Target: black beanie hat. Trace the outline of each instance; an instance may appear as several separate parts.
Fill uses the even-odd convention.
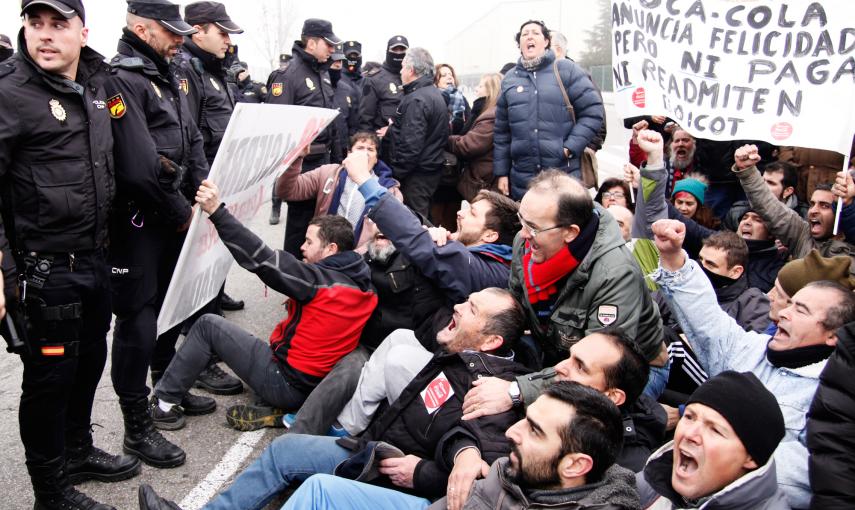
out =
[[[733,371],[725,371],[709,379],[694,391],[686,404],[697,403],[710,407],[722,415],[728,422],[742,442],[748,453],[759,466],[766,464],[785,434],[785,423],[780,407],[775,397],[754,374],[749,372],[741,373]]]

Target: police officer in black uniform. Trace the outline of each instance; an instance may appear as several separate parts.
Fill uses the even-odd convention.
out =
[[[185,21],[198,31],[187,37],[175,60],[178,68],[180,88],[187,97],[192,117],[203,136],[205,152],[208,164],[212,165],[235,105],[235,98],[229,87],[226,59],[235,48],[231,43],[230,35],[244,33],[242,29],[230,19],[223,4],[210,1],[202,1],[189,4],[185,7]],[[213,383],[206,388],[221,394],[233,394],[242,391],[242,383],[213,365],[203,377],[205,382]],[[208,310],[215,312],[222,310],[239,310],[244,308],[244,302],[233,299],[222,291]]]
[[[191,204],[195,192],[208,171],[201,135],[195,124],[171,62],[186,36],[197,31],[181,19],[178,6],[165,0],[129,0],[127,22],[118,45],[118,54],[111,60],[112,72],[107,83],[108,92],[107,107],[111,116],[115,147],[117,193],[111,231],[111,258],[115,321],[112,357],[112,381],[120,403],[125,423],[124,450],[138,456],[144,463],[161,468],[174,467],[185,463],[185,453],[155,430],[148,408],[146,378],[150,364],[153,377],[165,370],[174,354],[180,327],[156,337],[156,321],[192,216]],[[209,397],[189,396],[182,402],[186,414],[203,414],[215,411],[216,403]]]
[[[235,82],[237,87],[236,94],[236,102],[255,104],[262,103],[267,94],[267,88],[263,83],[252,81],[248,66],[246,62],[240,61],[231,66],[229,73],[235,77]]]
[[[356,133],[358,129],[358,91],[351,81],[344,79],[344,67],[346,63],[346,57],[343,50],[343,43],[335,45],[335,49],[330,59],[331,63],[329,71],[330,78],[335,90],[334,97],[334,105],[340,114],[334,119],[335,127],[335,135],[332,146],[332,162],[341,163],[347,155],[350,146],[349,141],[350,135]]]
[[[376,131],[379,136],[384,136],[391,120],[395,117],[397,107],[403,97],[403,91],[400,73],[404,56],[409,46],[407,38],[401,35],[396,35],[389,39],[387,46],[386,58],[382,66],[365,74],[363,92],[360,108],[360,130],[371,131]]]
[[[111,509],[76,491],[72,485],[94,477],[104,481],[119,481],[140,473],[140,461],[132,456],[113,456],[93,446],[90,419],[95,392],[106,362],[106,335],[111,322],[109,268],[105,256],[110,208],[114,193],[112,142],[104,83],[108,69],[101,56],[86,46],[88,32],[81,0],[22,0],[23,27],[18,38],[19,54],[0,65],[0,189],[4,230],[0,231],[0,245],[4,245],[5,295],[10,312],[1,333],[24,363],[21,401],[19,410],[20,430],[37,509]],[[38,51],[43,48],[53,49],[52,53]]]
[[[343,51],[346,58],[344,66],[342,79],[351,85],[355,95],[352,99],[353,107],[354,129],[348,134],[351,136],[359,131],[359,127],[363,92],[364,78],[362,74],[362,47],[360,42],[351,40],[343,42]]]
[[[342,41],[334,35],[331,22],[320,19],[307,19],[304,23],[301,34],[301,40],[295,42],[292,49],[293,58],[285,69],[274,71],[268,81],[268,93],[265,103],[307,106],[334,109],[334,91],[328,71],[334,46]],[[302,257],[299,247],[303,244],[308,224],[314,214],[315,200],[288,203],[284,250],[297,257]],[[302,171],[306,172],[324,164],[330,163],[332,143],[335,129],[333,124],[320,133],[310,147],[309,155],[304,158]]]

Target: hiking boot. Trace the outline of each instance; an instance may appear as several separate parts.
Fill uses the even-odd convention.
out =
[[[35,497],[34,510],[116,510],[114,507],[97,502],[75,489],[69,482],[64,460],[59,457],[37,466],[28,465],[27,468],[31,478]]]
[[[245,304],[243,300],[236,300],[231,297],[227,294],[223,293],[220,299],[220,308],[225,311],[236,311],[244,309]]]
[[[173,405],[169,411],[163,411],[159,405],[159,401],[156,396],[152,396],[150,403],[151,417],[153,423],[155,427],[161,430],[178,430],[183,428],[186,424],[186,419],[183,411],[180,405]]]
[[[227,409],[226,416],[227,423],[233,428],[242,431],[251,431],[266,427],[280,428],[284,426],[282,418],[285,413],[283,409],[265,405],[257,405],[241,404],[232,406]]]
[[[117,482],[131,478],[139,474],[141,470],[141,463],[138,458],[128,455],[112,455],[92,445],[89,434],[78,442],[70,441],[66,449],[66,469],[68,480],[73,486],[94,479],[103,482]]]
[[[144,398],[131,403],[120,403],[123,414],[125,430],[123,449],[126,453],[135,455],[146,464],[159,468],[170,468],[182,465],[186,459],[186,454],[181,448],[168,441],[156,430],[151,416],[148,402]]]
[[[235,395],[243,392],[243,385],[239,379],[228,374],[216,364],[211,364],[198,376],[194,384],[195,387],[201,388],[218,395]]]

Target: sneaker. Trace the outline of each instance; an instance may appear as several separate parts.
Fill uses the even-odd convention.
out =
[[[155,427],[162,430],[178,430],[183,428],[186,424],[186,419],[180,405],[173,405],[169,411],[163,411],[160,407],[157,397],[152,396],[150,406],[150,410],[152,421]]]
[[[290,414],[287,414],[283,415],[282,419],[283,425],[286,429],[290,429],[296,420],[296,414],[288,413]]]
[[[216,364],[211,364],[198,376],[194,384],[195,387],[204,389],[211,393],[219,395],[235,395],[243,392],[243,385],[239,379],[228,374]]]
[[[236,300],[224,293],[223,294],[220,300],[220,306],[222,310],[227,311],[236,311],[244,309],[245,305],[244,300]]]
[[[251,431],[266,427],[280,428],[285,426],[282,418],[285,413],[282,409],[264,405],[259,405],[239,404],[231,407],[227,409],[226,416],[227,423],[233,428],[242,431]]]
[[[217,405],[215,400],[212,398],[193,394],[189,392],[184,396],[180,405],[183,410],[183,413],[188,416],[199,416],[213,413],[216,409]]]
[[[350,435],[344,428],[339,425],[334,424],[330,426],[327,432],[327,436],[340,438],[343,437],[349,437]]]

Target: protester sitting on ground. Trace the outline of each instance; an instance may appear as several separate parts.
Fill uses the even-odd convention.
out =
[[[633,226],[633,236],[638,237],[651,237],[650,227],[656,220],[666,218],[679,220],[686,225],[686,237],[684,247],[692,258],[697,259],[704,240],[719,231],[708,228],[685,216],[665,200],[665,184],[666,174],[661,165],[649,165],[641,171],[631,165],[625,165],[625,179],[635,187],[641,181],[640,191],[636,199],[636,217]],[[762,219],[754,212],[749,210],[745,212],[739,225],[738,233],[745,240],[749,251],[748,264],[745,268],[747,273],[748,285],[765,292],[771,288],[776,274],[786,260],[786,252],[778,249],[774,239],[770,236]],[[642,139],[639,143],[640,150],[644,150],[646,155],[651,151],[661,151],[661,146]],[[656,160],[661,162],[662,158],[657,154]]]
[[[718,305],[746,331],[764,332],[768,324],[770,300],[764,293],[757,289],[749,286],[746,271],[749,262],[747,245],[736,233],[725,231],[715,233],[705,239],[698,258],[701,268],[710,281],[715,291]],[[661,294],[657,293],[657,300],[664,325],[681,332],[678,322]]]
[[[357,185],[347,177],[343,164],[332,164],[322,165],[308,172],[301,173],[303,158],[299,156],[277,180],[276,187],[276,195],[286,201],[300,201],[312,199],[316,200],[315,216],[334,214],[344,217],[354,226],[354,235],[357,240],[356,251],[364,253],[366,244],[370,238],[364,227],[367,211],[362,196],[357,190]],[[377,158],[380,145],[378,136],[371,132],[359,132],[350,137],[350,152],[364,152],[367,156],[371,173],[377,176],[381,184],[400,200],[402,200],[398,182],[392,178],[391,169],[382,161]]]
[[[675,430],[674,439],[651,456],[643,471],[636,478],[643,508],[671,509],[706,508],[720,510],[786,510],[790,507],[776,480],[776,465],[773,454],[785,434],[784,418],[776,398],[752,372],[724,371],[704,383],[692,394]]]
[[[807,443],[810,454],[809,473],[813,496],[810,509],[815,510],[840,510],[850,508],[855,500],[855,433],[855,387],[852,383],[855,378],[855,323],[849,323],[837,331],[838,343],[826,366],[820,375],[820,383],[810,409],[807,428]]]
[[[720,221],[714,215],[711,209],[704,205],[704,198],[708,185],[703,177],[697,174],[687,174],[689,175],[677,182],[674,186],[671,196],[671,202],[674,208],[682,215],[688,219],[693,220],[700,225],[709,229],[716,230],[720,225]]]
[[[600,206],[596,206],[581,183],[558,170],[547,170],[533,179],[521,202],[519,214],[522,228],[514,243],[514,252],[509,289],[523,305],[534,342],[532,346],[539,352],[538,360],[543,362],[533,369],[551,366],[566,358],[569,346],[579,339],[606,326],[619,326],[638,342],[648,362],[652,364],[651,377],[660,391],[667,377],[667,356],[662,339],[661,320],[644,283],[640,269],[627,249],[615,220]],[[657,390],[651,387],[651,395],[658,397]]]
[[[791,297],[808,284],[812,282],[827,280],[836,282],[851,290],[855,289],[855,278],[851,273],[851,258],[843,255],[827,258],[821,256],[818,250],[812,250],[806,257],[788,262],[778,274],[774,285],[768,294],[770,300],[769,323],[765,331],[766,334],[773,335],[777,332],[780,311],[792,304]]]
[[[296,409],[339,359],[355,348],[362,330],[377,303],[377,296],[371,284],[369,271],[362,257],[353,251],[353,226],[341,216],[321,216],[311,220],[301,251],[304,257],[302,263],[286,252],[271,249],[232,216],[219,200],[217,186],[206,179],[197,191],[196,199],[216,228],[220,238],[240,265],[259,276],[265,284],[289,297],[287,318],[278,324],[271,335],[269,345],[218,315],[206,314],[195,323],[154,390],[157,402],[152,411],[152,419],[173,429],[184,427],[185,419],[178,404],[213,355],[217,355],[266,402],[285,409]],[[230,409],[226,420],[234,418]]]
[[[624,179],[614,178],[608,178],[600,186],[593,200],[607,209],[612,205],[619,205],[628,209],[634,212],[634,205],[631,201],[629,186]]]
[[[616,462],[627,469],[638,471],[642,468],[649,454],[661,445],[664,440],[666,414],[655,401],[642,393],[646,383],[649,369],[637,344],[618,328],[609,327],[588,335],[570,348],[570,356],[554,367],[520,377],[511,382],[491,377],[476,381],[464,400],[464,419],[468,420],[487,415],[505,412],[514,407],[525,406],[535,401],[545,387],[553,381],[571,381],[580,383],[602,392],[620,408],[625,432],[623,447],[619,453]]]
[[[752,209],[763,219],[770,233],[788,248],[793,258],[802,258],[815,248],[825,257],[840,255],[855,256],[850,244],[834,237],[832,233],[835,213],[834,209],[835,197],[830,184],[818,184],[811,196],[807,220],[778,200],[766,184],[756,166],[760,161],[760,156],[756,145],[745,145],[736,150],[733,172],[738,178],[745,192]]]
[[[379,461],[379,476],[372,483],[398,488],[425,498],[440,497],[446,493],[447,479],[462,444],[469,446],[474,443],[489,463],[509,453],[510,446],[503,438],[505,431],[520,417],[514,409],[501,415],[481,418],[472,423],[461,423],[463,395],[472,382],[484,376],[493,375],[510,379],[526,371],[510,357],[522,330],[523,315],[519,305],[507,290],[491,288],[473,294],[466,303],[458,305],[453,318],[436,339],[448,348],[433,357],[424,369],[409,383],[395,402],[380,414],[359,439],[338,442],[336,438],[288,433],[278,438],[223,492],[205,506],[206,510],[228,509],[259,510],[265,507],[278,493],[316,473],[332,474],[339,464],[348,460],[345,472],[355,471],[354,476],[360,472],[359,463],[371,462],[375,454],[383,456],[388,447],[376,452],[377,442],[382,441],[400,450],[404,455]],[[147,487],[141,487],[141,508],[173,508]]]
[[[513,445],[511,456],[497,460],[491,467],[484,463],[479,466],[483,479],[461,486],[451,476],[445,498],[435,502],[379,487],[328,475],[313,475],[289,499],[282,509],[333,509],[344,508],[368,510],[432,509],[436,510],[497,508],[512,509],[543,507],[573,510],[604,508],[631,510],[640,508],[631,472],[613,464],[621,440],[620,421],[613,404],[597,392],[578,384],[567,382],[558,382],[548,387],[540,398],[527,408],[526,417],[509,428],[506,435]],[[476,454],[473,448],[461,452],[459,457]]]
[[[796,211],[803,220],[807,218],[809,206],[797,197],[798,176],[796,168],[792,164],[775,161],[770,163],[764,167],[762,175],[763,179],[774,196],[792,210]],[[735,202],[723,219],[722,226],[727,229],[738,232],[739,223],[746,212],[751,210],[748,199]]]
[[[468,208],[458,212],[458,232],[450,233],[441,228],[425,229],[415,214],[389,195],[370,174],[366,158],[355,153],[347,161],[348,173],[359,185],[371,220],[375,221],[385,238],[391,241],[414,269],[412,324],[396,332],[393,342],[416,346],[421,343],[431,352],[436,350],[436,332],[447,324],[447,320],[434,321],[434,315],[440,310],[465,301],[470,294],[489,287],[506,287],[513,236],[519,227],[516,202],[495,192],[481,191]],[[353,393],[339,390],[334,396],[325,393],[309,399],[295,417],[286,416],[285,425],[303,433],[325,433]],[[364,363],[368,358],[365,350],[350,354],[346,362],[351,369],[337,371],[336,376],[344,388],[355,388],[362,367],[357,357]],[[374,356],[381,361],[387,349]],[[422,367],[416,365],[413,374]]]
[[[713,288],[696,263],[687,257],[681,246],[686,227],[676,220],[659,220],[652,227],[660,254],[660,268],[653,276],[679,319],[680,323],[702,366],[711,377],[726,370],[751,371],[771,390],[777,394],[787,427],[785,438],[775,453],[779,484],[794,508],[805,508],[809,503],[810,489],[807,483],[807,450],[804,444],[806,413],[818,383],[818,377],[836,343],[836,329],[855,319],[855,295],[847,288],[835,282],[821,281],[808,284],[792,296],[792,304],[779,312],[779,328],[774,336],[745,331],[723,311],[718,309]]]

